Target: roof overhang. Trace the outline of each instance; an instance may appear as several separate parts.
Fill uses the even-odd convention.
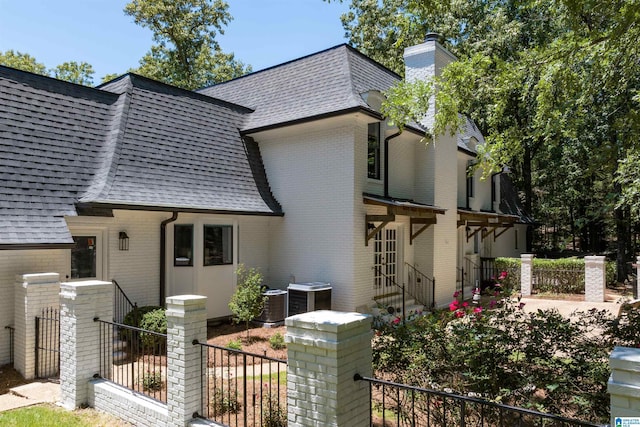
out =
[[[284,212],[264,212],[222,209],[189,207],[183,206],[163,206],[123,203],[94,202],[85,202],[76,204],[76,209],[82,209],[85,215],[91,215],[87,212],[92,212],[92,216],[112,216],[111,210],[129,210],[138,211],[161,212],[175,212],[184,213],[207,214],[237,215],[258,216],[284,216]]]
[[[363,197],[364,204],[368,205],[381,206],[386,208],[386,214],[382,215],[366,215],[365,220],[365,245],[368,245],[368,241],[390,222],[395,221],[396,215],[410,217],[410,243],[430,226],[437,223],[437,215],[441,215],[445,213],[445,209],[410,201],[365,194]],[[413,229],[415,224],[418,229]]]
[[[515,223],[519,222],[519,217],[514,215],[503,214],[492,212],[486,212],[472,211],[461,209],[457,209],[458,219],[457,223],[458,227],[465,226],[467,242],[472,237],[479,233],[482,240],[492,234],[494,241],[510,228],[512,228]]]

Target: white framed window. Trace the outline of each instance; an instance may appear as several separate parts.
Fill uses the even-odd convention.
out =
[[[203,266],[224,265],[233,264],[233,225],[204,225],[203,236],[203,253],[204,257]]]
[[[193,224],[176,224],[174,227],[174,266],[193,266],[194,240],[194,228]]]
[[[368,149],[367,156],[367,170],[368,178],[379,180],[380,178],[380,165],[381,161],[380,142],[380,122],[368,124],[368,130],[367,145]]]
[[[72,280],[105,280],[106,273],[106,256],[108,252],[108,242],[106,229],[98,228],[71,228],[71,232],[75,245],[70,251],[68,260],[69,272],[67,279]]]

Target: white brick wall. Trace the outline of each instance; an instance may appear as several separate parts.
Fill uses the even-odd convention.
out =
[[[0,310],[0,366],[9,362],[9,332],[5,326],[14,324],[14,304],[16,275],[53,272],[62,273],[65,269],[68,250],[5,250],[0,252],[0,294],[4,297],[6,302]]]
[[[355,240],[364,247],[364,212],[362,206],[363,182],[354,188],[354,176],[357,165],[354,149],[355,135],[362,135],[362,144],[365,140],[366,122],[357,126],[342,124],[337,121],[327,120],[324,127],[306,129],[303,125],[295,135],[276,133],[257,137],[273,193],[282,206],[286,216],[282,220],[273,222],[270,237],[270,278],[275,287],[286,286],[293,275],[296,282],[318,281],[331,283],[333,289],[332,300],[334,309],[353,309],[357,304],[353,293],[355,277],[354,268]],[[362,145],[362,168],[365,167],[366,147]]]

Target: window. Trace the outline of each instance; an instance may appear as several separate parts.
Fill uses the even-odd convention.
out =
[[[174,225],[174,266],[193,266],[193,225]]]
[[[230,225],[204,225],[204,266],[221,265],[233,264],[233,227]]]
[[[76,246],[71,249],[71,279],[92,278],[97,278],[97,259],[96,255],[97,251],[97,236],[72,236]]]
[[[368,174],[368,178],[376,179],[380,179],[380,122],[368,124],[368,155],[367,160]]]
[[[474,196],[474,176],[472,169],[474,165],[474,162],[470,160],[467,164],[467,177],[466,186],[467,194],[467,198],[473,198]]]

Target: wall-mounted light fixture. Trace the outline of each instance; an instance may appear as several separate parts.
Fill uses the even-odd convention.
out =
[[[129,249],[129,238],[126,232],[124,231],[120,231],[119,234],[119,250],[124,251],[128,251]]]

